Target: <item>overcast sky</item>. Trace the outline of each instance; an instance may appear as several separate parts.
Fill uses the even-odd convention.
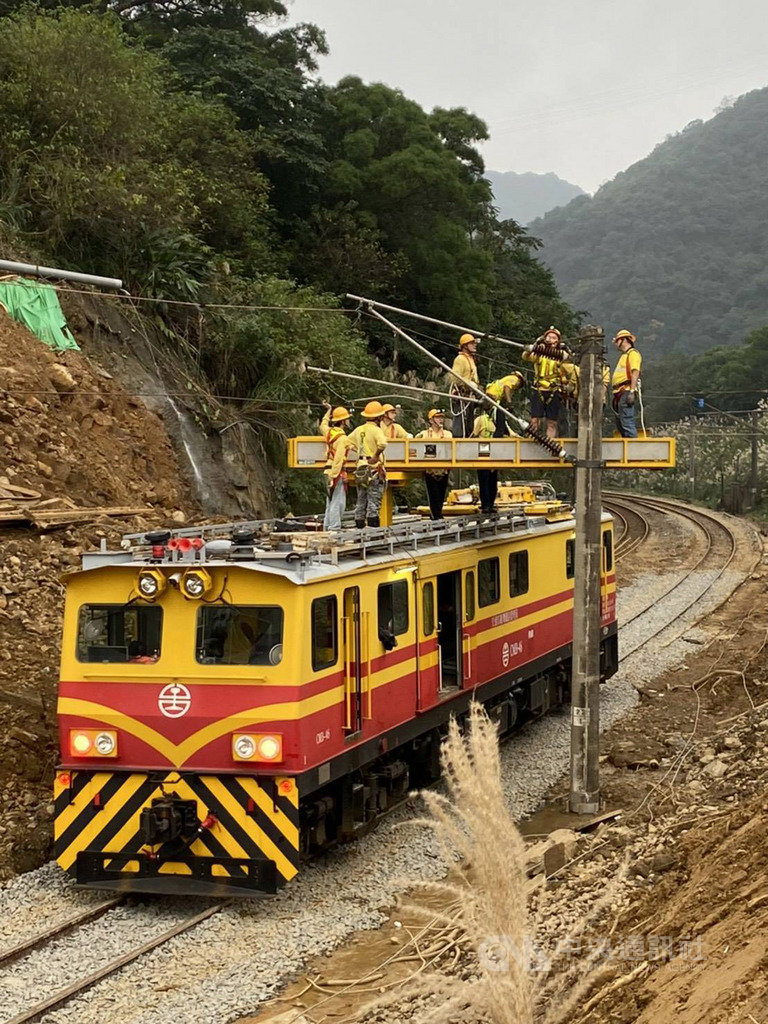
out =
[[[696,118],[709,118],[724,96],[733,96],[768,84],[768,4],[760,0],[526,0],[310,0],[288,0],[293,21],[313,21],[325,30],[332,53],[321,61],[321,77],[332,83],[349,74],[395,86],[424,106],[464,106],[484,118],[492,136],[482,149],[489,169],[552,172],[590,191],[648,153],[658,141]]]

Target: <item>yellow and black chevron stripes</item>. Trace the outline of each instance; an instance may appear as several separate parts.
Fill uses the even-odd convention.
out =
[[[299,863],[299,828],[298,789],[290,778],[260,779],[244,776],[181,774],[177,772],[123,773],[78,771],[58,774],[55,785],[55,857],[60,866],[74,875],[79,852],[120,854],[113,862],[128,878],[137,871],[138,861],[125,856],[147,851],[140,826],[141,811],[156,799],[174,796],[196,803],[200,823],[212,816],[216,822],[193,841],[181,857],[175,848],[157,848],[158,874],[191,875],[196,859],[233,858],[274,863],[278,886],[296,876]],[[237,864],[213,864],[210,873],[221,878],[247,876],[247,868]]]

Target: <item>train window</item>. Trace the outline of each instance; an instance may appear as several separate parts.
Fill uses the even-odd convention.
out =
[[[485,607],[500,601],[500,571],[498,558],[481,559],[478,564],[478,603],[480,607]]]
[[[528,592],[529,588],[529,554],[527,550],[512,552],[509,557],[509,587],[510,597],[514,597],[522,595]]]
[[[434,586],[432,582],[428,582],[423,586],[422,595],[423,619],[423,631],[424,635],[431,635],[434,630]]]
[[[399,580],[391,583],[381,584],[378,588],[378,628],[380,636],[383,631],[397,636],[407,632],[409,623],[408,594],[408,582],[404,580]]]
[[[134,604],[128,605],[116,604],[112,605],[83,605],[79,610],[76,656],[80,662],[143,664],[156,662],[160,654],[162,625],[162,610],[159,606]]]
[[[575,574],[575,540],[571,539],[566,541],[566,577],[569,579],[573,579]]]
[[[316,671],[326,668],[336,663],[337,659],[337,600],[334,595],[313,599],[311,613],[312,655],[312,668]]]
[[[466,575],[465,582],[465,621],[470,622],[474,620],[475,614],[475,579],[474,572],[469,571]]]
[[[613,539],[611,531],[608,530],[603,532],[604,564],[604,571],[609,572],[613,569]]]
[[[278,665],[282,658],[283,620],[283,609],[276,606],[254,606],[210,605],[198,609],[196,644],[196,661],[202,664],[231,665]]]

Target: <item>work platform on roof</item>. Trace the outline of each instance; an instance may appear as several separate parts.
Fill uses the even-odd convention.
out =
[[[465,438],[453,438],[435,441],[419,439],[388,441],[385,461],[388,473],[413,473],[432,468],[457,469],[537,469],[570,468],[576,456],[577,439],[559,439],[569,458],[562,460],[546,451],[534,441],[527,438],[503,438],[484,440]],[[603,438],[602,455],[606,469],[667,469],[675,467],[675,439],[668,437],[646,437],[642,438]],[[288,440],[288,466],[297,469],[320,469],[325,465],[327,454],[326,442],[320,437],[296,437]]]

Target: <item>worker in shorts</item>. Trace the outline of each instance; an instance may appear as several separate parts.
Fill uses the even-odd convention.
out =
[[[323,402],[326,412],[320,424],[320,431],[327,445],[324,473],[326,480],[326,505],[323,526],[324,531],[339,530],[342,526],[342,516],[346,508],[346,495],[348,483],[345,465],[352,442],[346,433],[351,417],[349,411],[341,406],[332,409],[329,403]]]
[[[385,462],[385,452],[387,445],[387,440],[381,426],[384,415],[383,407],[379,401],[373,400],[366,405],[361,415],[366,422],[356,428],[349,436],[351,444],[357,451],[358,459],[355,475],[357,498],[355,509],[355,526],[360,529],[366,526],[377,528],[380,524],[380,511],[387,482]]]
[[[523,360],[530,362],[534,365],[534,378],[530,409],[531,420],[530,425],[533,430],[540,431],[545,424],[547,437],[558,437],[558,419],[561,407],[561,391],[560,368],[566,357],[566,351],[561,339],[561,333],[556,327],[550,327],[533,345],[526,347],[522,355]]]
[[[476,393],[473,388],[479,388],[479,376],[477,362],[478,339],[470,333],[464,333],[459,340],[459,351],[453,362],[450,384],[450,405],[452,420],[452,434],[456,437],[466,437],[470,435],[475,406],[471,399]]]
[[[430,515],[433,520],[439,520],[443,518],[443,508],[449,480],[449,469],[427,469],[424,474],[425,483],[430,511]],[[429,426],[415,435],[415,439],[432,440],[436,441],[452,438],[452,433],[444,429],[445,415],[443,411],[434,408],[429,411],[427,418]]]

